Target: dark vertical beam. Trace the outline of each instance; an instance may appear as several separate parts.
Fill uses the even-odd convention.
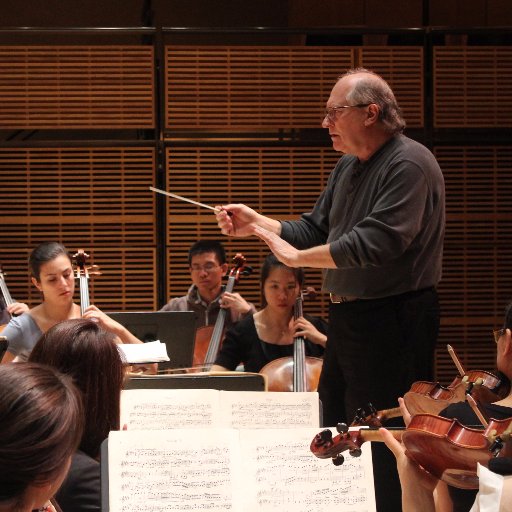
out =
[[[166,164],[165,141],[165,46],[161,27],[157,27],[154,39],[155,83],[155,142],[156,164],[155,175],[157,188],[166,189]],[[158,194],[153,194],[152,200],[156,201],[156,229],[157,243],[156,248],[157,252],[156,256],[157,266],[156,272],[157,278],[157,302],[160,307],[167,302],[166,292],[167,274],[166,256],[167,250],[167,222],[165,197]]]

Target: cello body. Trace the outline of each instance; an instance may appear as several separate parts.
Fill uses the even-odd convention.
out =
[[[294,379],[294,370],[295,366],[293,357],[284,357],[273,360],[263,367],[259,372],[267,377],[268,387],[268,391],[287,392],[297,391],[293,387]],[[323,363],[322,359],[309,356],[305,358],[305,366],[306,388],[302,391],[317,391],[318,385]]]
[[[265,375],[267,379],[268,390],[280,392],[306,392],[317,391],[320,376],[323,364],[322,358],[307,356],[305,354],[305,339],[301,336],[296,336],[293,341],[293,357],[282,357],[269,362],[258,373]],[[294,318],[295,320],[303,316],[303,293],[301,292],[295,301],[294,310]],[[316,291],[312,288],[308,288],[305,293],[310,297],[316,296]]]

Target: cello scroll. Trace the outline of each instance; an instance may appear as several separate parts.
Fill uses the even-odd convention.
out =
[[[73,259],[76,265],[75,278],[79,280],[80,294],[80,305],[81,315],[83,315],[85,311],[90,305],[88,282],[89,277],[95,275],[102,275],[97,265],[86,266],[86,262],[89,256],[83,249],[79,249],[73,256]]]

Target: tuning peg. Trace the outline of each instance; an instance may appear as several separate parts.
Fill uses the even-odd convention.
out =
[[[346,423],[338,423],[336,426],[337,433],[344,434],[348,432],[348,427]]]
[[[332,458],[332,462],[335,466],[339,466],[343,464],[345,459],[344,460],[344,456],[341,454],[339,454]]]

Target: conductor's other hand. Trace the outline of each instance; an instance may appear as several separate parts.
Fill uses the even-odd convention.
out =
[[[224,235],[240,237],[246,237],[254,234],[254,228],[257,224],[261,216],[255,211],[243,204],[231,204],[223,206],[216,206],[217,211],[215,215],[220,229]]]

